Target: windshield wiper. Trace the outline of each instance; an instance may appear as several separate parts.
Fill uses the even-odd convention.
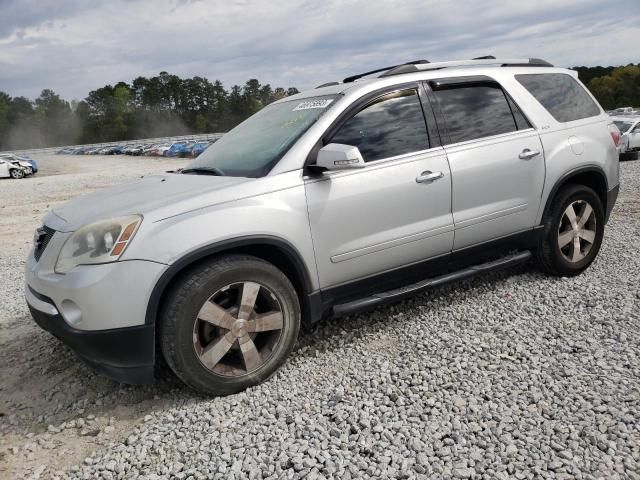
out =
[[[197,174],[208,175],[223,176],[225,175],[223,171],[215,167],[208,167],[206,168],[202,167],[197,168],[193,168],[181,169],[176,173],[187,174]]]

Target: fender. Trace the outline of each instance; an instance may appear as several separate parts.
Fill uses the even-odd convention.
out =
[[[542,214],[543,219],[553,199],[561,187],[568,182],[575,176],[587,173],[594,173],[598,175],[604,184],[605,192],[595,192],[602,195],[603,207],[607,212],[607,193],[609,189],[606,175],[603,169],[599,166],[593,165],[583,166],[570,170],[562,175],[555,183],[548,196]]]
[[[314,296],[309,272],[300,254],[294,246],[287,241],[277,237],[264,235],[266,236],[247,236],[214,243],[199,248],[186,254],[170,266],[162,275],[154,287],[148,302],[145,318],[145,324],[153,324],[156,320],[160,303],[168,286],[175,277],[186,268],[204,258],[223,252],[243,247],[260,246],[267,246],[276,247],[294,266],[297,276],[302,282],[301,289],[304,297],[300,299],[303,309],[310,296]]]

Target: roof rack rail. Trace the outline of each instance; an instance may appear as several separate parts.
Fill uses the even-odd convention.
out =
[[[389,70],[395,69],[402,66],[410,66],[421,65],[430,63],[428,60],[423,59],[417,60],[398,65],[387,67],[377,69],[363,73],[347,77],[343,81],[343,83],[350,83],[363,77],[377,73],[383,72]]]
[[[404,64],[385,71],[379,78],[408,73],[435,70],[446,68],[487,65],[495,65],[503,67],[514,66],[541,67],[553,67],[552,64],[544,60],[536,58],[520,59],[497,59],[491,55],[484,57],[480,57],[470,60],[449,61],[429,63],[428,65]]]
[[[325,87],[339,85],[340,83],[341,82],[333,81],[332,82],[328,82],[317,86],[317,87],[314,88],[317,89]]]

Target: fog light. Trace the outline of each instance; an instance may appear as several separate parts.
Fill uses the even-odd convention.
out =
[[[81,324],[82,320],[82,313],[79,307],[71,300],[66,299],[62,301],[61,306],[61,313],[65,321],[72,326],[76,327]]]

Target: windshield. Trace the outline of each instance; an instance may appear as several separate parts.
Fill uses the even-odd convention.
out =
[[[267,106],[224,135],[209,147],[193,162],[185,168],[185,172],[193,169],[214,170],[228,176],[257,177],[265,176],[299,138],[333,105],[336,95],[330,95],[283,102]]]
[[[615,121],[614,120],[614,124],[617,126],[621,133],[625,133],[630,129],[633,124],[631,122]]]

